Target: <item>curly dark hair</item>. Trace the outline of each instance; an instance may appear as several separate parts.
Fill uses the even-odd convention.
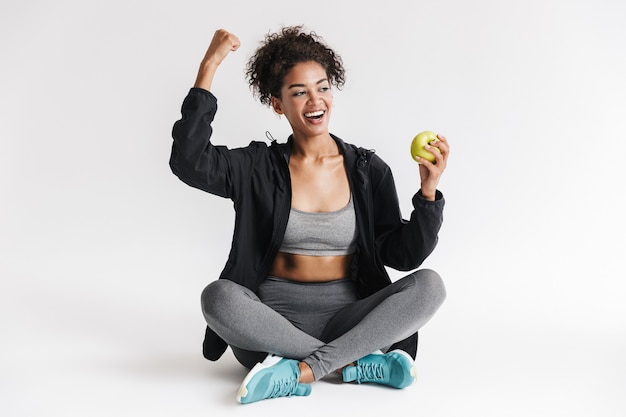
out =
[[[279,97],[284,78],[293,66],[301,62],[314,61],[320,64],[326,71],[330,83],[340,90],[345,83],[345,71],[341,57],[324,43],[321,37],[313,32],[307,33],[302,32],[303,25],[284,27],[280,32],[267,34],[264,41],[249,60],[246,67],[246,75],[250,88],[263,105],[271,106],[271,96]]]

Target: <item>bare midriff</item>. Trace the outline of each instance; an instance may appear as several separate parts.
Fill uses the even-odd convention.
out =
[[[310,256],[279,252],[274,261],[269,275],[280,278],[294,281],[305,282],[325,282],[348,278],[350,275],[350,269],[353,255],[333,256]]]

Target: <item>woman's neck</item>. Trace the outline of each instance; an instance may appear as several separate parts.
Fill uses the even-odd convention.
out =
[[[294,135],[291,154],[294,156],[301,158],[311,158],[316,159],[338,155],[339,151],[338,147],[334,139],[327,133],[323,135],[312,137],[301,137]]]

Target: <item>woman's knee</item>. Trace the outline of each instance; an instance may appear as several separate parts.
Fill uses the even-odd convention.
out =
[[[416,271],[413,276],[416,283],[416,287],[421,296],[426,297],[435,305],[441,305],[444,301],[447,295],[445,285],[442,278],[436,271],[429,269],[424,269]]]
[[[210,314],[213,309],[215,308],[219,309],[219,305],[224,302],[228,302],[229,297],[231,297],[236,290],[235,288],[237,284],[229,280],[223,279],[219,279],[212,282],[203,289],[201,296],[201,303],[202,309],[205,314]]]

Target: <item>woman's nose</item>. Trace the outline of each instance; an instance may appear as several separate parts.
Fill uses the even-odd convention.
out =
[[[319,101],[320,97],[318,93],[316,92],[310,92],[308,96],[309,100],[308,101],[313,104],[317,104]]]

